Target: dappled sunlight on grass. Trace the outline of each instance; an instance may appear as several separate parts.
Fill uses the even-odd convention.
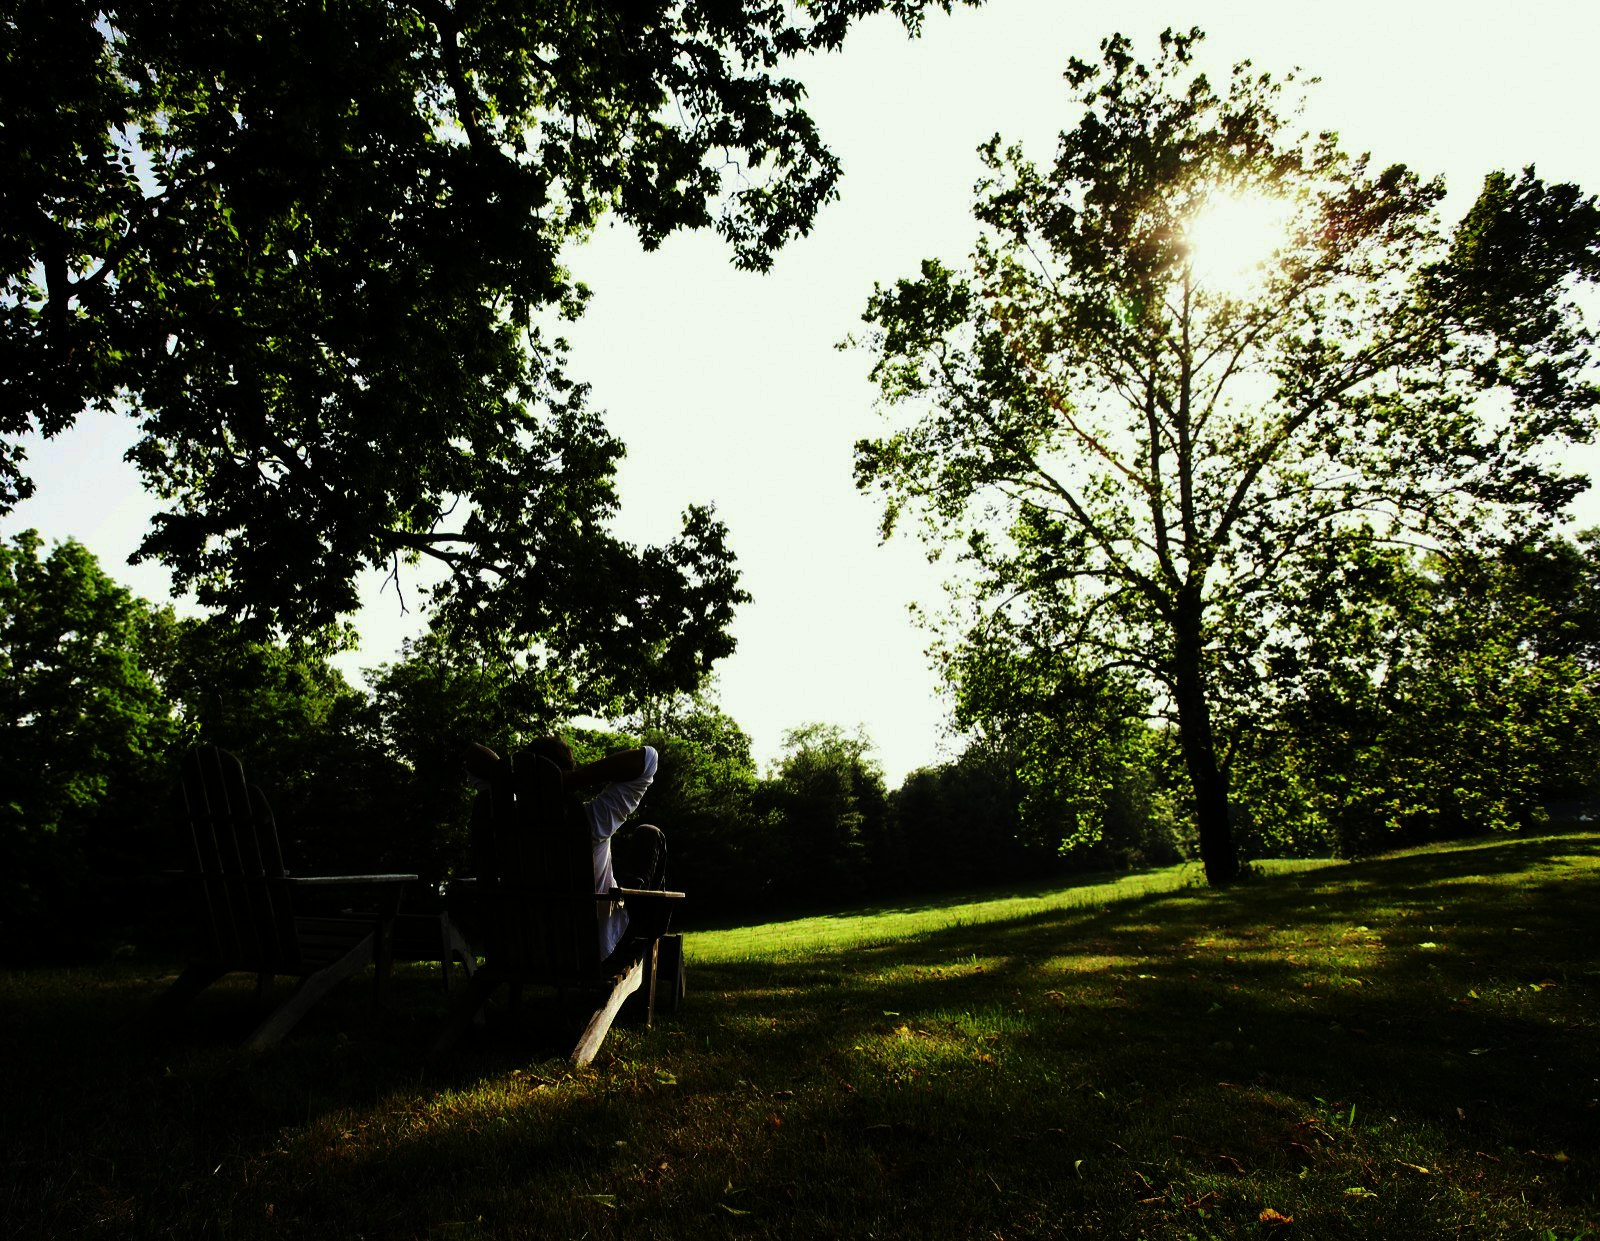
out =
[[[1107,952],[1082,952],[1054,956],[1040,963],[1041,970],[1047,973],[1054,970],[1082,973],[1111,973],[1121,970],[1130,970],[1142,967],[1148,961],[1148,957],[1111,955]]]
[[[852,1062],[858,1077],[875,1077],[888,1083],[926,1081],[950,1073],[964,1073],[998,1064],[1008,1040],[1027,1034],[1029,1023],[996,1011],[986,1013],[924,1014],[914,1021],[900,1020],[900,1014],[892,1010],[883,1013],[888,1030],[868,1036],[853,1046]]]

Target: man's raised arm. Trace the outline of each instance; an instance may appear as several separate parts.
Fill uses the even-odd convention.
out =
[[[640,778],[645,772],[647,759],[644,747],[617,751],[562,773],[563,787],[570,790],[612,783],[628,782]]]

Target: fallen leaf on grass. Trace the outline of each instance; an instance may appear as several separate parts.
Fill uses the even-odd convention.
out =
[[[1347,1188],[1343,1191],[1345,1196],[1356,1198],[1374,1198],[1377,1196],[1376,1192],[1364,1187],[1356,1186]]]
[[[1564,1152],[1545,1153],[1534,1151],[1529,1151],[1528,1154],[1539,1159],[1555,1163],[1565,1163],[1570,1162],[1570,1157]]]
[[[1284,1215],[1272,1208],[1264,1208],[1258,1216],[1259,1222],[1270,1227],[1284,1227],[1294,1223],[1293,1217]]]
[[[1400,1167],[1408,1169],[1422,1175],[1431,1175],[1431,1170],[1427,1167],[1401,1160],[1395,1160]]]
[[[1240,1176],[1246,1175],[1246,1170],[1240,1161],[1231,1155],[1221,1154],[1215,1156],[1215,1164],[1220,1168]]]

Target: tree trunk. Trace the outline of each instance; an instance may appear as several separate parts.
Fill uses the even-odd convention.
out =
[[[1198,601],[1181,600],[1175,635],[1174,685],[1182,751],[1193,792],[1201,858],[1209,885],[1222,886],[1239,878],[1240,864],[1232,834],[1227,783],[1219,767],[1213,738],[1203,654],[1203,644]]]

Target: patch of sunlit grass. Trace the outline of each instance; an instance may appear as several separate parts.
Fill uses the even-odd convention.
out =
[[[1096,908],[1115,901],[1173,891],[1196,882],[1197,871],[1187,864],[1034,895],[927,902],[911,907],[879,907],[847,913],[816,916],[695,934],[687,948],[696,961],[792,960],[827,952],[847,952],[871,945],[1066,910]]]

